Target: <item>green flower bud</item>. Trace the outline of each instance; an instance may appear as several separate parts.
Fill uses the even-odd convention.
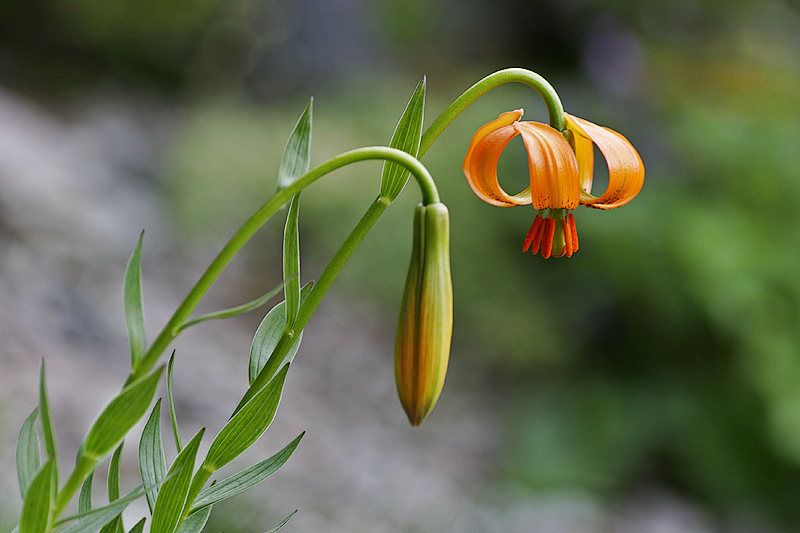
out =
[[[413,248],[396,335],[395,358],[396,381],[400,400],[413,427],[420,425],[433,408],[443,387],[448,363],[452,331],[452,287],[449,256],[449,214],[446,206],[440,202],[427,205],[419,204],[415,209]]]

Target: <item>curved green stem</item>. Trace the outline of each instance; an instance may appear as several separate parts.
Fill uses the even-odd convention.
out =
[[[535,89],[543,98],[548,109],[550,125],[561,133],[566,129],[563,106],[553,87],[541,76],[527,69],[515,68],[510,68],[498,71],[485,77],[464,92],[451,104],[441,114],[427,129],[422,136],[418,158],[422,156],[436,139],[457,116],[479,97],[498,85],[511,82],[523,83]]]
[[[279,208],[290,200],[293,196],[318,179],[335,170],[351,163],[368,160],[386,160],[395,162],[407,168],[416,179],[421,191],[423,204],[439,202],[438,190],[428,170],[415,158],[404,151],[387,147],[365,147],[344,152],[326,161],[307,172],[290,185],[278,192],[248,219],[233,236],[211,263],[184,299],[143,357],[132,370],[128,379],[128,383],[142,376],[152,368],[168,345],[177,337],[181,328],[205,294],[227,265],[248,241]]]

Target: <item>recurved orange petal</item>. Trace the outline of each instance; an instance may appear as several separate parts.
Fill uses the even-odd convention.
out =
[[[580,204],[602,209],[616,208],[629,202],[641,191],[644,179],[644,166],[638,153],[628,140],[617,132],[565,113],[567,128],[574,134],[578,163],[581,168],[581,184],[583,189],[587,182],[591,187],[591,176],[587,180],[584,176],[592,174],[593,158],[589,159],[587,154],[590,148],[589,141],[598,146],[606,161],[609,172],[609,182],[606,190],[601,196],[594,196],[585,189],[581,192]]]
[[[525,205],[531,203],[530,189],[526,189],[515,195],[510,195],[500,186],[497,174],[497,166],[501,153],[513,137],[518,134],[512,125],[522,116],[523,109],[502,113],[499,118],[481,127],[474,135],[463,164],[463,170],[469,184],[476,195],[486,202],[496,206],[504,207],[518,205]]]
[[[528,156],[531,185],[531,203],[535,209],[557,208],[574,209],[579,205],[579,178],[577,161],[572,148],[562,134],[550,126],[536,122],[517,122],[512,125],[522,136]]]

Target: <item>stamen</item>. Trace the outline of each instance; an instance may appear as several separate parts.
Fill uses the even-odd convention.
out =
[[[564,250],[565,254],[569,259],[574,252],[572,241],[572,231],[569,224],[569,219],[567,218],[564,222],[562,228],[565,243]]]
[[[532,252],[534,255],[538,252],[543,232],[543,225],[544,221],[538,213],[528,232],[525,239],[524,239],[522,251],[525,252],[533,245]]]
[[[567,219],[568,224],[571,230],[572,235],[571,239],[573,248],[573,253],[579,249],[579,244],[576,225],[573,215],[570,213]]]
[[[555,220],[552,218],[546,218],[544,221],[544,228],[542,238],[542,248],[541,253],[542,257],[546,259],[550,257],[551,255],[553,244],[553,239],[555,231]]]

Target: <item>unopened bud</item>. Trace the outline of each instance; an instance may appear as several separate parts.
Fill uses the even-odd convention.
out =
[[[412,425],[419,426],[433,408],[443,388],[448,363],[452,331],[452,287],[449,254],[449,214],[446,206],[440,202],[427,205],[419,204],[415,209],[413,247],[396,336],[395,357],[395,371],[399,397]]]

